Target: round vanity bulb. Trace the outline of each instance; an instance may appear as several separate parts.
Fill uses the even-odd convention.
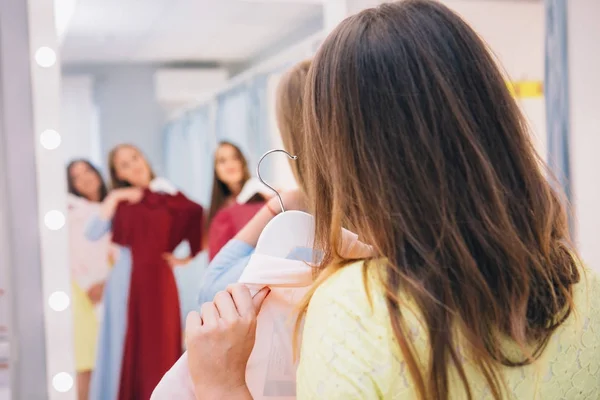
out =
[[[45,214],[44,221],[47,228],[54,231],[61,229],[65,224],[65,216],[60,211],[56,210],[51,210]]]
[[[70,304],[70,299],[68,295],[63,291],[55,291],[49,296],[48,301],[49,305],[51,309],[58,312],[66,310]]]
[[[46,149],[51,150],[58,148],[61,143],[61,138],[60,134],[56,131],[51,129],[49,129],[42,132],[40,136],[40,142],[42,146]]]
[[[68,373],[64,372],[60,372],[55,375],[52,380],[52,383],[55,390],[62,393],[67,392],[73,387],[73,377]]]
[[[38,65],[44,68],[48,68],[52,66],[56,63],[57,57],[55,52],[53,49],[44,46],[37,49],[35,55],[35,59]]]

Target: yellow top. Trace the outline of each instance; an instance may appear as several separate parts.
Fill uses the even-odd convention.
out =
[[[297,376],[297,400],[311,399],[344,400],[399,399],[416,399],[416,393],[394,337],[381,286],[373,275],[368,279],[372,304],[368,299],[363,281],[363,262],[341,269],[319,287],[311,300],[305,321],[300,360]],[[502,367],[502,371],[511,393],[510,400],[559,400],[600,399],[600,277],[587,269],[584,278],[575,288],[576,312],[555,332],[543,354],[533,365],[514,368]],[[428,360],[427,336],[416,313],[404,312],[419,359]],[[476,400],[491,398],[484,380],[466,360],[465,369]],[[450,370],[451,400],[466,398],[461,382]]]

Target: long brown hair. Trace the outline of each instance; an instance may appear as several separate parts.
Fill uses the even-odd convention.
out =
[[[242,186],[250,179],[250,175],[247,160],[239,147],[232,143],[227,141],[220,141],[215,152],[214,163],[213,168],[214,172],[210,207],[208,217],[206,220],[206,228],[209,228],[213,218],[224,205],[227,200],[232,194],[228,186],[222,181],[219,178],[216,171],[217,159],[216,155],[219,149],[225,146],[229,146],[233,148],[242,163],[243,173]],[[249,201],[254,201],[257,199],[253,198]],[[264,200],[261,195],[260,199]]]
[[[424,400],[444,400],[450,397],[450,367],[455,368],[468,399],[474,398],[457,345],[463,343],[495,399],[503,398],[506,388],[498,367],[529,365],[541,354],[553,333],[573,311],[572,286],[581,279],[576,253],[569,244],[568,224],[560,198],[544,177],[524,120],[483,40],[457,15],[441,3],[425,0],[406,0],[369,9],[345,20],[329,35],[313,61],[306,89],[305,119],[307,160],[305,174],[310,205],[316,221],[316,245],[326,250],[320,281],[347,263],[336,251],[342,225],[352,229],[374,248],[378,258],[365,261],[366,267],[380,272],[393,331],[419,397]],[[429,360],[420,360],[410,340],[399,299],[401,293],[411,298],[421,314],[431,350]],[[502,347],[504,337],[516,343],[521,350],[517,357]]]
[[[111,185],[111,190],[116,189],[129,187],[133,186],[129,182],[119,179],[116,171],[115,158],[118,151],[124,148],[128,148],[135,151],[144,158],[150,170],[151,175],[151,179],[154,179],[156,176],[150,165],[140,149],[133,145],[129,144],[121,144],[114,147],[109,153],[108,161],[110,177]]]
[[[277,90],[276,113],[278,127],[284,147],[290,153],[298,156],[298,160],[290,162],[291,168],[298,185],[304,189],[304,183],[302,162],[305,158],[303,154],[303,105],[303,98],[309,69],[311,64],[311,60],[306,60],[297,64],[284,74],[279,82]]]
[[[67,167],[67,176],[68,192],[78,197],[86,198],[85,196],[76,189],[74,184],[74,180],[71,174],[71,170],[75,164],[82,163],[86,165],[97,177],[100,180],[101,184],[98,195],[99,195],[99,201],[102,202],[106,197],[108,193],[107,187],[101,174],[97,168],[88,160],[84,159],[77,159],[70,162]]]

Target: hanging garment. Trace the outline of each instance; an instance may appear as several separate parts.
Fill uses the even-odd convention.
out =
[[[310,263],[314,261],[314,249],[303,247],[292,249],[285,258],[260,254],[258,249],[251,257],[251,261],[242,274],[238,282],[246,284],[254,295],[264,287],[271,289],[261,308],[257,320],[256,341],[246,368],[246,383],[254,400],[291,400],[296,398],[296,364],[293,359],[294,351],[292,344],[295,324],[297,317],[297,306],[313,284],[314,270]],[[164,376],[152,394],[151,400],[195,400],[193,385],[188,369],[186,352]],[[341,250],[342,255],[354,256],[354,249],[362,249],[363,244],[358,241],[358,236],[344,229]]]
[[[166,253],[171,253],[179,243],[185,240],[189,242],[192,257],[200,251],[201,244],[203,209],[180,193],[173,195],[146,190],[140,203],[135,204],[121,203],[117,208],[113,221],[113,242],[131,248],[132,264],[127,315],[127,327],[124,345],[119,388],[119,400],[148,399],[162,376],[179,357],[182,351],[180,314],[178,292],[173,272],[162,256]]]
[[[210,225],[208,233],[209,260],[212,260],[221,249],[224,246],[245,226],[264,205],[265,201],[253,201],[243,204],[234,204],[226,207],[217,212]]]

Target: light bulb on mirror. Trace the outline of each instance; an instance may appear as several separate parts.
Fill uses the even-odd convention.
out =
[[[61,138],[60,134],[56,131],[52,129],[47,129],[41,133],[40,138],[40,142],[42,146],[46,149],[51,150],[55,149],[59,147],[61,143]]]
[[[55,291],[49,296],[48,301],[50,308],[55,311],[60,312],[65,310],[69,307],[70,303],[70,299],[68,295],[63,291]]]
[[[49,47],[44,46],[37,49],[35,55],[35,59],[38,65],[44,68],[48,68],[53,66],[56,62],[57,58],[55,51]]]
[[[62,393],[68,392],[73,386],[73,377],[69,374],[65,372],[60,372],[53,376],[52,383],[55,390]]]
[[[44,219],[45,224],[48,229],[55,231],[61,229],[65,224],[65,218],[64,214],[57,210],[51,210],[46,213]]]

